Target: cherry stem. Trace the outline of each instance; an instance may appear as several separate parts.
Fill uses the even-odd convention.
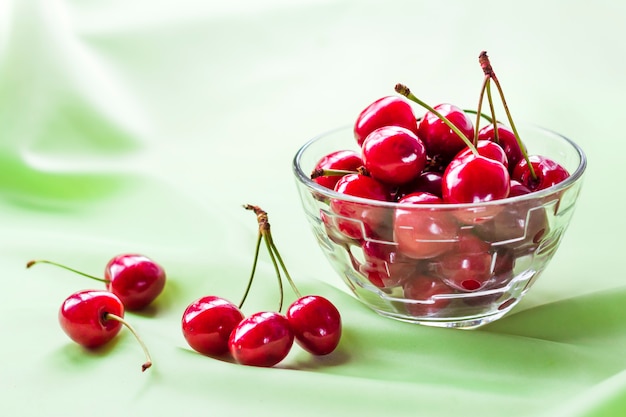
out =
[[[52,261],[44,260],[31,260],[26,264],[26,268],[29,268],[36,264],[41,263],[49,264],[75,273],[88,278],[105,283],[109,283],[108,280],[91,275],[75,269],[62,264],[57,263]]]
[[[491,77],[485,76],[482,83],[480,91],[478,104],[476,114],[475,130],[474,139],[474,143],[476,146],[477,142],[481,117],[482,106],[485,93],[488,84]]]
[[[146,357],[146,360],[144,364],[142,364],[142,372],[143,372],[152,366],[152,360],[148,350],[145,344],[139,335],[133,327],[123,318],[119,316],[112,313],[107,312],[104,316],[105,320],[112,320],[117,321],[124,325],[135,337],[142,348]]]
[[[486,91],[491,114],[492,122],[494,126],[494,139],[493,137],[494,142],[499,144],[499,134],[497,126],[497,120],[495,114],[495,109],[493,99],[491,92],[491,84],[488,80],[486,87]]]
[[[247,297],[251,287],[255,273],[257,265],[258,257],[260,249],[260,245],[262,238],[262,233],[259,231],[256,243],[253,264],[251,273],[249,278],[248,283],[243,296],[238,306],[239,309],[241,309]]]
[[[412,93],[408,87],[400,83],[395,85],[395,91],[400,94],[404,96],[408,99],[418,104],[426,109],[432,113],[437,117],[462,139],[475,156],[479,155],[477,150],[473,143],[468,139],[466,135],[462,132],[451,122],[445,116],[423,101],[418,98],[414,95]]]
[[[532,178],[536,180],[537,176],[533,167],[529,159],[528,153],[520,137],[510,112],[500,83],[492,67],[486,51],[482,51],[479,55],[479,63],[485,75],[491,78],[494,82],[498,90],[502,104],[504,108],[506,115],[519,147],[528,166]]]
[[[359,172],[357,171],[346,170],[328,169],[318,168],[313,170],[311,174],[310,178],[313,179],[323,176],[343,176],[349,174],[354,174]]]
[[[254,275],[254,271],[256,267],[261,239],[265,241],[267,249],[277,276],[280,294],[278,313],[282,310],[284,294],[281,272],[282,269],[292,289],[299,299],[301,295],[289,273],[281,256],[273,240],[272,234],[267,212],[262,209],[258,206],[247,204],[243,208],[253,211],[256,214],[259,227],[259,235],[256,247],[253,269],[244,298],[240,305],[240,309],[247,294],[249,289]]]

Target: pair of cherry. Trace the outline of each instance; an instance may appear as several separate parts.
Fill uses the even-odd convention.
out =
[[[123,254],[114,257],[106,264],[104,278],[93,276],[61,264],[46,260],[34,260],[27,263],[27,269],[38,263],[51,264],[92,279],[106,283],[106,290],[89,289],[77,291],[66,298],[59,309],[58,317],[62,329],[73,341],[86,348],[93,349],[105,345],[119,333],[122,326],[126,326],[137,339],[147,357],[142,367],[143,372],[153,364],[146,346],[130,323],[123,318],[126,310],[138,311],[144,309],[153,302],[165,287],[166,275],[163,268],[157,263],[145,256],[137,254]]]
[[[191,303],[184,312],[182,319],[182,330],[187,343],[198,352],[213,357],[230,354],[237,363],[251,366],[270,367],[276,365],[288,355],[295,341],[307,351],[315,355],[326,355],[334,351],[340,340],[342,329],[341,317],[336,307],[326,298],[316,295],[301,295],[293,282],[273,240],[267,213],[258,206],[244,205],[246,209],[254,211],[257,217],[259,228],[252,270],[242,301],[237,305],[219,296],[211,295],[203,297]],[[242,311],[242,307],[247,297],[255,274],[261,242],[265,243],[277,275],[280,292],[278,311],[263,311],[254,313],[246,317]],[[286,314],[282,314],[283,292],[281,269],[298,298],[288,307]]]

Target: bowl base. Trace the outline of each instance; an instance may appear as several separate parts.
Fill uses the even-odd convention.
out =
[[[381,310],[368,306],[375,312],[381,316],[399,321],[431,327],[450,328],[465,330],[470,330],[478,328],[497,320],[501,318],[508,313],[508,309],[498,311],[492,314],[477,317],[477,316],[462,318],[446,319],[413,317]]]

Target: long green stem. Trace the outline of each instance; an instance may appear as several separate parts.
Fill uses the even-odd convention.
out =
[[[302,297],[290,275],[275,244],[270,234],[268,234],[270,245],[287,279],[292,289],[297,297],[300,298]]]
[[[480,91],[478,104],[476,113],[476,117],[474,137],[474,145],[477,144],[479,128],[481,116],[483,99],[484,99],[485,91],[490,78],[487,76],[485,76],[482,83]]]
[[[75,273],[88,278],[101,282],[108,283],[109,281],[105,279],[91,275],[75,269],[62,264],[51,261],[45,260],[32,260],[27,263],[26,268],[29,268],[36,264],[43,263],[52,265]]]
[[[498,123],[495,114],[495,109],[493,99],[491,92],[491,85],[490,80],[490,76],[489,79],[487,83],[486,89],[490,110],[492,117],[494,128],[494,136],[493,140],[494,142],[499,144],[499,140]]]
[[[107,312],[103,317],[107,320],[113,320],[118,322],[125,326],[133,335],[137,340],[143,350],[146,357],[146,361],[142,365],[142,372],[143,372],[152,366],[152,360],[149,352],[146,345],[141,338],[138,333],[123,317]]]
[[[429,105],[412,94],[409,87],[399,83],[395,85],[395,91],[400,94],[404,96],[408,99],[418,104],[426,109],[432,113],[437,117],[445,124],[464,141],[466,145],[475,155],[479,155],[474,145],[460,129],[459,129],[442,114]]]
[[[272,249],[271,239],[271,235],[268,229],[267,231],[263,233],[265,242],[271,259],[273,264],[278,281],[279,291],[279,301],[278,312],[281,312],[283,303],[284,293],[281,275],[279,267],[274,253]]]
[[[258,261],[258,257],[260,249],[260,246],[262,238],[262,233],[259,231],[257,238],[255,249],[254,259],[250,276],[245,291],[241,300],[238,307],[241,309],[247,297],[251,287],[254,277]]]
[[[500,83],[493,69],[487,54],[486,51],[482,51],[479,55],[479,63],[485,75],[490,77],[495,83],[499,93],[506,115],[519,147],[528,166],[532,178],[537,179],[535,171],[530,161],[527,150],[522,141],[513,120]]]

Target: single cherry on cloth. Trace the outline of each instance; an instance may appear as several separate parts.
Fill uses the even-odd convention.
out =
[[[315,166],[314,173],[321,173],[314,178],[313,181],[329,189],[333,189],[341,177],[343,175],[336,175],[336,172],[331,175],[323,175],[324,172],[329,171],[335,171],[356,172],[363,164],[363,162],[360,154],[353,150],[338,150],[330,153],[322,157]]]
[[[353,131],[356,140],[359,146],[361,146],[366,137],[372,132],[378,128],[386,126],[397,126],[405,128],[417,134],[417,120],[412,107],[404,98],[396,96],[385,96],[375,101],[362,110],[356,119]]]
[[[124,318],[124,307],[119,297],[108,291],[100,290],[81,290],[67,297],[59,309],[58,316],[60,324],[65,333],[75,342],[86,348],[93,349],[101,346],[112,340],[121,330],[122,325],[126,326],[136,338],[140,344],[146,356],[146,360],[142,367],[143,372],[153,364],[145,345],[135,330]]]
[[[440,158],[445,161],[449,161],[466,146],[465,140],[456,133],[436,114],[429,110],[425,114],[418,126],[418,135],[424,143],[428,155],[432,158]],[[472,141],[474,137],[474,130],[472,122],[462,109],[451,104],[444,103],[434,106],[433,108],[455,126],[464,134],[466,138]]]
[[[239,364],[262,367],[271,367],[277,364],[287,356],[294,342],[294,333],[287,318],[278,312],[266,311],[252,314],[241,321],[231,333],[228,344],[230,353]]]
[[[228,352],[229,348],[228,343],[230,335],[236,326],[244,319],[244,315],[237,306],[223,298],[217,296],[209,295],[198,299],[193,302],[185,309],[182,319],[182,330],[184,337],[189,345],[196,351],[205,355],[214,356],[218,356]]]
[[[38,263],[44,263],[53,265],[70,271],[91,279],[106,283],[106,289],[119,297],[126,309],[134,311],[143,309],[153,302],[162,292],[166,283],[166,275],[164,269],[158,264],[146,256],[138,254],[122,254],[110,259],[105,268],[104,278],[97,277],[56,262],[45,260],[33,260],[27,263],[27,269]]]
[[[372,177],[386,184],[397,186],[407,183],[415,179],[422,171],[426,164],[426,151],[423,143],[416,134],[405,128],[394,126],[385,126],[375,130],[366,137],[362,144],[362,158],[365,167]]]
[[[340,314],[336,307],[327,299],[321,296],[315,295],[308,295],[299,298],[292,303],[289,307],[286,314],[288,320],[294,333],[296,342],[307,351],[315,355],[326,355],[334,351],[338,345],[342,334],[342,322]]]

